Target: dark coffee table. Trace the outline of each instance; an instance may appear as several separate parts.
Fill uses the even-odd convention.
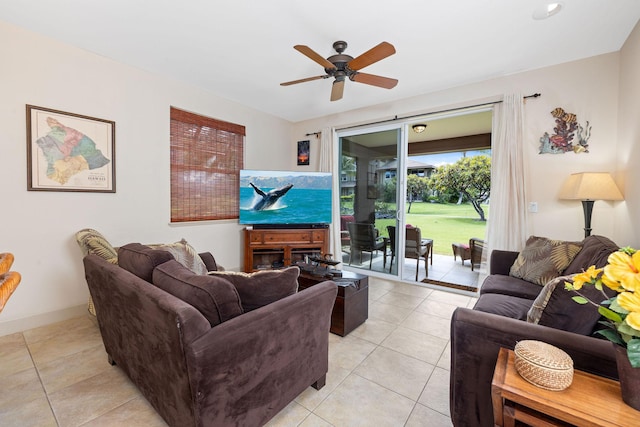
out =
[[[368,276],[346,271],[342,271],[341,277],[336,275],[330,276],[316,276],[306,272],[302,271],[299,278],[299,290],[303,290],[321,282],[329,280],[333,280],[338,286],[338,292],[332,313],[330,332],[341,336],[345,336],[363,323],[368,317]]]

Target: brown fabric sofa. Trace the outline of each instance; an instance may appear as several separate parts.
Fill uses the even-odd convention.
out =
[[[85,276],[96,308],[97,319],[109,361],[123,370],[167,423],[173,426],[262,426],[310,385],[319,388],[323,386],[328,368],[328,337],[331,314],[337,291],[335,283],[325,282],[243,314],[232,284],[224,291],[231,295],[217,320],[222,322],[215,326],[196,308],[118,265],[112,264],[93,254],[84,257]],[[189,273],[166,252],[155,250],[165,254],[151,260],[152,278],[161,267],[165,286],[169,276],[186,277]],[[199,276],[193,283],[203,295],[209,296],[201,285],[210,276]],[[129,265],[149,262],[142,257],[140,263],[129,260]],[[206,257],[210,266],[213,259]],[[143,274],[149,274],[149,266]],[[219,277],[210,280],[226,280]]]
[[[597,312],[594,320],[592,308],[581,306],[571,301],[571,294],[562,287],[550,300],[555,304],[556,311],[547,316],[546,325],[527,322],[527,315],[542,287],[524,280],[509,276],[510,269],[518,256],[517,252],[499,251],[492,251],[490,262],[490,274],[483,283],[478,300],[473,309],[457,308],[452,317],[451,324],[450,412],[453,424],[457,427],[494,426],[491,396],[491,383],[499,349],[503,347],[513,349],[518,341],[528,339],[543,341],[562,349],[572,357],[576,369],[616,379],[617,371],[613,347],[609,341],[591,335],[597,328]],[[566,275],[578,273],[592,265],[603,267],[609,254],[619,249],[615,243],[603,236],[589,236],[581,242],[582,248],[562,274]],[[569,331],[587,317],[590,327],[585,335]]]

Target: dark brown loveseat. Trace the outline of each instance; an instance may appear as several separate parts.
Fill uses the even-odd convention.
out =
[[[110,362],[121,368],[168,424],[174,426],[262,426],[310,385],[319,388],[323,386],[328,367],[328,337],[331,313],[337,291],[336,283],[326,282],[232,318],[214,326],[198,309],[121,267],[90,253],[84,259],[86,277],[96,310],[98,323]],[[145,264],[140,275],[155,278],[162,269],[166,280],[187,275],[168,252],[155,250],[154,254],[165,253],[160,258],[144,259],[146,252],[134,264]],[[238,310],[231,299],[213,308],[219,320],[227,317],[231,309]],[[194,287],[200,287],[210,276],[200,276],[191,282]]]
[[[492,251],[490,262],[490,274],[482,285],[479,298],[473,309],[457,308],[452,317],[451,330],[450,411],[453,424],[457,427],[494,426],[491,396],[491,382],[500,346],[512,349],[518,341],[528,339],[543,341],[562,349],[573,358],[574,368],[611,378],[617,378],[617,369],[612,345],[609,341],[591,336],[593,331],[598,329],[597,318],[588,307],[579,306],[570,300],[572,295],[562,287],[549,298],[553,303],[552,312],[537,324],[527,322],[527,314],[543,287],[508,275],[510,268],[518,256],[518,252]],[[581,242],[582,248],[562,274],[566,275],[578,273],[592,265],[605,266],[608,255],[619,248],[616,244],[603,236],[591,236]],[[579,333],[567,331],[586,328]]]

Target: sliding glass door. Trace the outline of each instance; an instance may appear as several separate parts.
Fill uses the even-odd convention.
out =
[[[404,244],[404,233],[395,233],[395,229],[403,229],[403,215],[397,215],[404,210],[404,185],[406,173],[403,166],[406,143],[403,138],[406,132],[402,125],[395,124],[355,130],[338,132],[339,146],[340,181],[340,217],[342,260],[345,266],[398,276],[402,267],[402,256],[399,263],[394,250]]]
[[[339,222],[333,222],[340,225],[341,257],[345,268],[362,269],[365,274],[372,272],[390,275],[405,281],[476,286],[478,271],[472,267],[468,257],[456,262],[453,251],[456,246],[464,248],[473,237],[484,241],[485,225],[481,213],[476,214],[474,203],[478,197],[477,191],[464,191],[448,181],[445,188],[436,179],[441,168],[467,165],[460,159],[491,155],[492,109],[482,107],[459,111],[427,114],[404,121],[337,131],[338,145],[336,160],[340,166],[339,185]]]

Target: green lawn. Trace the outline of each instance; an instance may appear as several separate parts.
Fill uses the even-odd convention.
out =
[[[406,223],[420,228],[423,238],[429,238],[434,240],[434,253],[452,255],[451,243],[467,243],[472,236],[484,239],[486,222],[480,221],[478,215],[470,204],[461,205],[432,203],[414,202],[411,207],[411,213],[406,215]],[[376,225],[382,236],[388,236],[386,225],[394,225],[395,219],[377,219]],[[488,206],[483,205],[486,219],[488,217]]]

